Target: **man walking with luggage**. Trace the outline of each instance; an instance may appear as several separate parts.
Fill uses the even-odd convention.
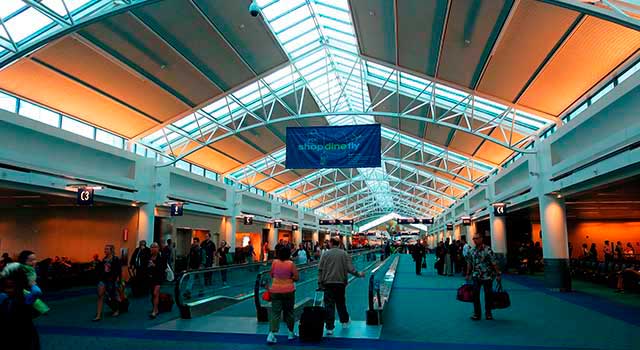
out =
[[[339,248],[340,244],[340,239],[336,237],[330,239],[330,249],[321,256],[318,268],[319,275],[318,280],[319,287],[324,290],[324,301],[326,313],[326,335],[332,335],[335,327],[335,310],[337,309],[340,321],[345,329],[349,324],[349,315],[346,307],[345,292],[348,280],[349,273],[358,277],[364,277],[364,272],[358,272],[354,267],[350,256],[346,251]]]
[[[467,280],[473,278],[474,315],[470,318],[473,320],[481,320],[481,315],[480,292],[483,287],[485,298],[485,314],[487,320],[493,320],[491,308],[492,310],[493,279],[495,278],[501,282],[501,274],[498,268],[496,257],[490,247],[484,245],[481,234],[473,234],[473,240],[475,247],[471,248],[467,261],[468,261],[466,275]]]

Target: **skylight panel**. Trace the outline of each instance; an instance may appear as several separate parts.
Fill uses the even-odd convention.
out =
[[[256,3],[262,8],[262,13],[268,20],[272,20],[277,17],[296,9],[304,5],[304,0],[300,0],[278,1],[272,2],[265,0],[260,0]]]
[[[306,18],[311,15],[309,11],[308,7],[303,5],[299,7],[291,12],[287,13],[276,19],[269,22],[276,33],[288,27],[290,27],[297,22],[302,18]],[[295,30],[298,34],[302,32],[298,30],[296,30],[294,26],[291,30]]]
[[[40,30],[53,22],[53,21],[43,14],[32,8],[29,8],[4,23],[12,38],[15,42],[19,42]]]
[[[296,23],[292,26],[284,29],[282,32],[278,33],[278,36],[281,42],[285,43],[294,38],[298,36],[302,33],[305,33],[311,30],[315,30],[316,27],[314,22],[311,17],[307,17],[307,18]]]
[[[332,18],[343,21],[347,23],[351,23],[351,18],[348,11],[341,10],[336,7],[319,2],[316,2],[315,5],[319,12],[320,16],[325,17]]]
[[[4,19],[8,16],[13,14],[17,11],[25,7],[27,5],[20,0],[1,0],[0,3],[0,18]]]
[[[94,3],[98,1],[95,0],[64,0],[65,4],[67,8],[71,13],[81,7],[89,3],[94,2]]]

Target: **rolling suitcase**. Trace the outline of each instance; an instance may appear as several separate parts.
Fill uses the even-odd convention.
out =
[[[322,304],[323,293],[317,290],[314,296],[313,305],[305,307],[301,316],[299,324],[299,339],[303,342],[318,342],[322,340],[324,329],[325,310]],[[320,306],[315,305],[320,294]]]

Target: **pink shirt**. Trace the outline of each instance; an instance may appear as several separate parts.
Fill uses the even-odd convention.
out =
[[[290,293],[295,291],[295,287],[294,280],[298,278],[298,273],[294,263],[290,260],[284,261],[277,259],[273,260],[270,274],[272,278],[272,285],[270,289],[271,293]]]

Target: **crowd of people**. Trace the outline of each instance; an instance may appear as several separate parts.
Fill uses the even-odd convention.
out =
[[[458,240],[452,240],[447,237],[445,241],[439,241],[435,249],[436,260],[435,267],[439,275],[450,276],[461,273],[466,265],[465,257],[468,253],[469,245],[466,241],[465,236]]]

